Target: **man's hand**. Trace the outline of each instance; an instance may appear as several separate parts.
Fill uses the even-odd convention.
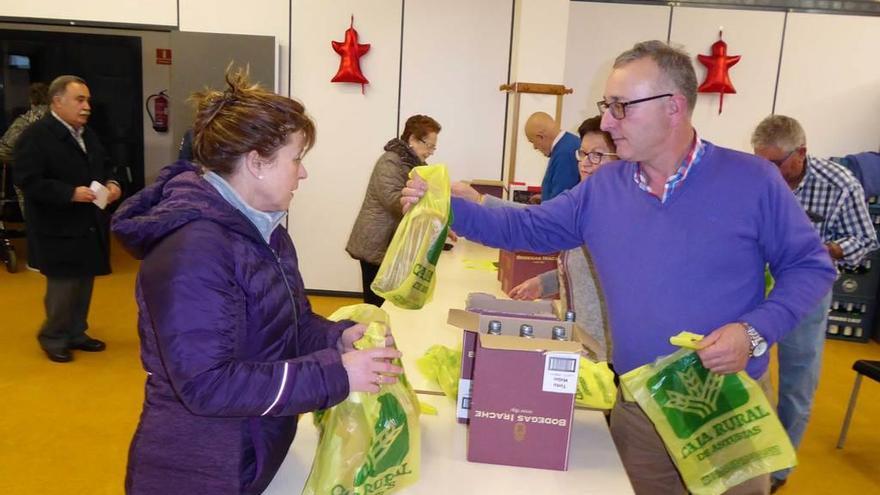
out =
[[[725,374],[735,373],[744,370],[749,359],[751,342],[742,323],[729,323],[715,330],[700,341],[697,353],[705,367],[714,373]]]
[[[121,188],[117,184],[113,182],[109,182],[106,186],[108,188],[109,192],[108,200],[108,204],[114,203],[116,201],[120,198],[122,193]]]
[[[356,350],[352,344],[363,337],[367,327],[363,324],[357,324],[345,329],[337,342],[337,350],[342,354]],[[390,347],[396,344],[389,328],[387,327],[385,343],[386,347]]]
[[[541,285],[539,277],[533,277],[523,282],[510,290],[508,294],[511,299],[518,300],[533,300],[541,297]]]
[[[71,199],[72,202],[76,202],[89,203],[96,199],[96,195],[89,187],[85,186],[79,186],[75,188],[74,193]]]
[[[481,202],[481,194],[469,184],[461,181],[451,183],[450,187],[451,191],[451,196],[465,199],[472,202],[479,203]]]
[[[427,189],[427,184],[417,173],[413,173],[413,178],[408,180],[405,187],[401,191],[402,195],[400,199],[403,213],[406,213],[414,204],[418,202],[425,193]]]
[[[841,260],[844,256],[842,248],[837,244],[833,242],[829,242],[825,244],[825,246],[829,253],[832,259],[837,260]]]

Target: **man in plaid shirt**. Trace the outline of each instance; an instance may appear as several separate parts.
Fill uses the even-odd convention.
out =
[[[857,179],[844,167],[831,161],[807,155],[805,134],[801,126],[795,119],[780,115],[774,115],[764,119],[754,131],[751,141],[755,154],[772,162],[776,165],[816,228],[831,257],[839,265],[856,266],[870,252],[878,248],[876,236],[866,205],[863,188]],[[808,421],[819,374],[831,295],[830,290],[816,308],[801,321],[798,326],[778,343],[779,376],[778,405],[779,416],[795,448],[799,445]],[[784,484],[790,470],[773,473],[773,492]]]

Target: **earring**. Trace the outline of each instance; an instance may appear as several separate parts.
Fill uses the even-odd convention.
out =
[[[264,178],[264,176],[263,175],[259,175],[256,177],[260,180],[263,180]]]

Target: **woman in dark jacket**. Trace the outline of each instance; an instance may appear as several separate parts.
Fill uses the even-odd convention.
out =
[[[301,159],[315,140],[315,127],[299,103],[248,84],[246,73],[227,74],[228,90],[197,93],[198,112],[194,135],[194,155],[203,170],[184,160],[165,168],[156,182],[125,202],[114,217],[112,230],[142,263],[136,285],[142,362],[147,374],[143,411],[130,448],[126,485],[128,494],[259,494],[265,489],[282,463],[296,431],[298,414],[332,406],[346,398],[350,391],[378,391],[378,383],[393,383],[400,370],[387,361],[400,353],[390,348],[354,351],[351,343],[362,335],[365,327],[347,322],[332,323],[313,313],[305,294],[294,246],[283,224],[294,192],[307,175]]]
[[[434,153],[441,126],[433,118],[423,115],[414,115],[407,120],[401,137],[390,140],[384,147],[385,152],[378,159],[374,167],[363,202],[347,243],[346,250],[353,258],[359,260],[361,265],[364,302],[381,306],[384,300],[371,290],[370,285],[375,277],[396,229],[403,216],[400,203],[401,190],[407,181],[409,172],[413,167],[425,165],[425,160]]]

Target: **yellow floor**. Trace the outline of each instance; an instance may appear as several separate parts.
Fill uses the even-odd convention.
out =
[[[140,368],[133,287],[138,264],[119,249],[114,250],[114,275],[97,279],[90,317],[90,334],[107,342],[108,351],[95,354],[77,352],[73,363],[59,364],[49,362],[38,348],[34,335],[43,315],[42,304],[44,277],[23,269],[12,275],[0,268],[0,418],[0,495],[27,495],[122,494],[128,445],[142,404],[144,373]],[[880,417],[880,384],[865,380],[845,450],[834,449],[854,377],[851,365],[855,359],[880,359],[880,344],[855,344],[829,340],[826,348],[823,372],[813,417],[799,454],[800,465],[780,494],[880,494],[880,429],[875,426]],[[339,306],[358,302],[349,298],[311,298],[318,312],[327,315]],[[25,246],[16,242],[20,254]]]

